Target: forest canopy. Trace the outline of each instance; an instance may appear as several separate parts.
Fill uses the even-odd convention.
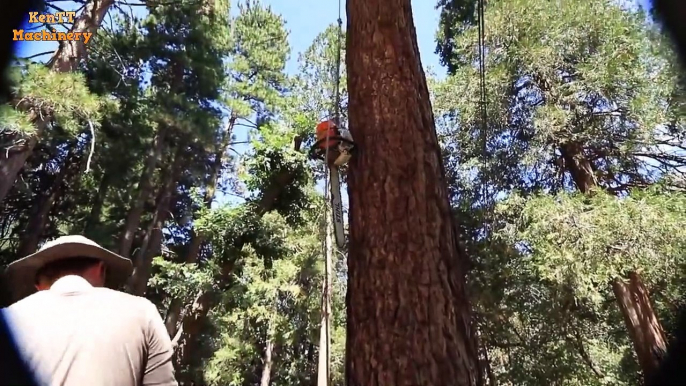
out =
[[[349,260],[357,250],[336,249],[327,268],[323,250],[326,234],[325,164],[307,157],[319,122],[333,114],[339,80],[341,124],[347,127],[360,87],[355,68],[345,68],[350,39],[332,22],[301,52],[296,52],[284,17],[259,0],[178,0],[140,3],[144,16],[133,15],[126,1],[79,0],[88,15],[62,28],[95,32],[88,46],[62,47],[48,59],[22,58],[11,68],[12,102],[0,107],[0,255],[3,266],[35,251],[46,241],[68,234],[81,234],[132,260],[136,269],[124,290],[155,302],[174,345],[174,365],[181,385],[313,385],[320,373],[327,269],[330,273],[330,385],[346,385],[346,338],[350,336]],[[415,28],[436,28],[436,50],[447,76],[428,75],[428,95],[445,173],[451,218],[467,268],[464,274],[483,385],[549,386],[638,385],[657,368],[674,333],[677,314],[684,305],[686,274],[686,87],[672,44],[650,12],[629,1],[586,1],[490,0],[484,6],[481,32],[477,2],[470,0],[439,0],[440,25]],[[360,176],[343,167],[343,193],[352,174],[350,197],[359,197]],[[286,71],[290,57],[298,59],[295,71]],[[57,9],[59,1],[45,0],[45,9]],[[341,32],[340,73],[335,73]],[[385,298],[381,292],[371,299],[381,304]]]

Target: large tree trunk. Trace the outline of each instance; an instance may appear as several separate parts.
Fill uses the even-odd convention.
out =
[[[645,378],[650,378],[657,369],[666,352],[666,340],[664,332],[651,305],[647,290],[639,276],[632,272],[629,276],[629,284],[619,279],[613,280],[612,287],[636,352],[640,366]]]
[[[630,281],[628,285],[619,278],[615,278],[611,283],[620,310],[624,318],[625,324],[637,355],[644,378],[649,378],[657,368],[666,351],[666,341],[663,329],[651,305],[648,292],[638,273],[630,271],[629,276]],[[592,188],[597,187],[597,181],[593,172],[594,168],[592,163],[583,155],[583,147],[577,143],[562,145],[561,151],[564,158],[566,168],[581,193],[589,194]]]
[[[227,128],[222,135],[222,139],[215,153],[206,187],[204,198],[204,204],[206,208],[210,208],[215,196],[219,176],[221,172],[225,154],[230,144],[233,130],[237,117],[236,113],[232,113],[228,123]],[[176,335],[183,305],[181,300],[176,298],[171,300],[165,319],[165,325],[170,336],[173,337]],[[190,244],[185,259],[185,263],[189,264],[193,264],[197,263],[201,247],[204,240],[202,236],[197,234],[192,230],[192,235]]]
[[[18,174],[31,154],[41,135],[45,124],[36,113],[34,121],[37,127],[36,133],[28,138],[23,146],[12,149],[8,152],[2,151],[0,157],[0,202],[2,202],[13,185]],[[67,72],[76,70],[80,61],[86,57],[87,52],[85,44],[81,41],[65,41],[60,44],[58,49],[47,64],[51,69],[58,72]],[[115,0],[91,0],[85,3],[83,11],[75,20],[70,32],[88,32],[95,33],[101,24],[109,8]]]
[[[347,384],[353,386],[406,386],[475,385],[479,376],[478,353],[471,329],[471,312],[465,290],[463,264],[454,234],[445,178],[426,82],[419,56],[410,0],[347,0],[348,24],[346,62],[348,77],[350,130],[360,150],[351,161],[349,175],[350,228],[346,364]]]
[[[66,41],[61,43],[58,49],[53,55],[48,64],[53,70],[60,72],[69,72],[77,70],[79,65],[80,61],[86,59],[87,53],[86,44],[81,40],[77,41]],[[86,3],[82,12],[75,20],[70,32],[89,32],[94,34],[101,24],[109,8],[114,2],[114,0],[91,0]]]
[[[157,164],[162,154],[165,142],[165,137],[168,130],[167,126],[161,125],[157,133],[154,138],[153,143],[148,153],[138,186],[137,190],[137,194],[133,196],[130,205],[130,209],[126,218],[119,246],[119,254],[126,257],[129,255],[133,241],[134,235],[138,228],[144,209],[145,203],[151,195],[153,186],[152,178]]]
[[[50,187],[38,200],[37,204],[34,208],[27,227],[23,233],[18,247],[17,256],[23,257],[33,253],[37,250],[42,235],[48,221],[49,214],[57,197],[61,195],[63,182],[67,179],[76,174],[78,164],[76,164],[78,157],[76,153],[76,144],[73,144],[54,179]]]
[[[127,291],[138,296],[143,296],[145,295],[152,265],[152,260],[160,249],[163,235],[162,230],[170,212],[172,200],[172,196],[175,196],[175,189],[184,165],[184,160],[183,147],[181,147],[175,156],[173,163],[167,172],[167,174],[156,200],[156,209],[136,258],[133,273],[129,280]]]
[[[597,186],[597,182],[593,170],[593,166],[591,162],[583,153],[583,149],[582,145],[576,142],[571,142],[560,145],[560,150],[564,163],[566,169],[577,187],[582,193],[587,194],[591,191],[591,189]]]

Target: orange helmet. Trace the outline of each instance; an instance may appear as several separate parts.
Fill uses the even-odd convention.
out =
[[[316,127],[316,137],[318,142],[321,141],[318,147],[325,148],[329,148],[335,146],[339,141],[336,137],[338,136],[335,123],[331,120],[326,120],[319,123]],[[325,141],[328,134],[329,140]]]

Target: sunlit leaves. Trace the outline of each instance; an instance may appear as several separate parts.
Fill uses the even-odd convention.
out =
[[[14,89],[16,106],[22,105],[25,110],[27,106],[33,106],[37,115],[49,121],[53,120],[58,125],[71,134],[77,133],[84,127],[83,122],[89,120],[98,126],[101,115],[100,109],[104,101],[91,93],[86,84],[84,77],[81,73],[57,73],[42,65],[30,64],[23,68],[18,67],[13,69],[14,75],[18,80]]]
[[[489,2],[486,11],[486,55],[487,123],[480,116],[477,35],[476,27],[469,27],[452,42],[454,60],[463,63],[447,81],[438,83],[434,95],[440,131],[446,143],[461,148],[460,158],[478,158],[481,164],[472,178],[494,184],[496,190],[509,191],[514,186],[524,190],[572,188],[567,177],[553,164],[559,160],[558,146],[574,141],[582,144],[593,159],[601,186],[626,190],[629,186],[655,180],[672,168],[661,163],[663,158],[676,156],[683,166],[686,160],[665,147],[656,149],[655,145],[666,141],[657,137],[660,125],[668,124],[679,107],[673,100],[678,80],[673,54],[663,38],[655,34],[654,26],[645,22],[643,14],[629,11],[612,2],[559,1],[551,3],[514,0]]]
[[[542,279],[560,285],[571,284],[577,296],[600,303],[609,289],[608,284],[614,277],[623,277],[628,271],[640,271],[645,280],[654,280],[675,272],[684,263],[686,242],[686,196],[679,193],[669,193],[654,189],[647,192],[637,192],[624,199],[599,193],[590,198],[579,194],[551,196],[539,196],[526,201],[510,200],[502,210],[521,214],[516,222],[505,227],[502,234],[519,247],[529,264],[533,264]]]
[[[225,91],[229,97],[233,99],[232,106],[236,108],[239,115],[247,116],[248,111],[244,108],[248,106],[261,118],[271,115],[283,107],[283,94],[286,78],[284,72],[286,61],[290,52],[285,23],[282,17],[276,14],[267,6],[262,5],[259,1],[250,0],[239,4],[239,14],[232,22],[233,45],[227,66],[230,75],[225,84]],[[237,105],[238,101],[248,104],[243,107]]]

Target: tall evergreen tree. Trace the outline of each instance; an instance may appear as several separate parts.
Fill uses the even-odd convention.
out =
[[[350,129],[361,150],[351,162],[349,174],[350,226],[346,377],[349,385],[476,385],[478,373],[477,355],[471,324],[471,313],[464,287],[464,256],[459,255],[447,193],[447,185],[426,82],[418,52],[410,0],[376,1],[349,0],[348,5],[347,61]]]

